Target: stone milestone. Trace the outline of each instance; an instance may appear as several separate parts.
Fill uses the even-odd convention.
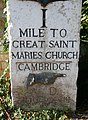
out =
[[[13,0],[15,1],[9,0],[8,5],[8,12],[9,32],[10,48],[9,52],[10,60],[10,71],[12,91],[12,96],[13,104],[18,107],[20,107],[26,111],[33,110],[52,109],[58,109],[62,110],[67,109],[75,110],[76,108],[76,98],[77,88],[76,83],[78,75],[79,48],[80,40],[80,27],[81,5],[82,0],[64,0],[48,1],[18,0]]]

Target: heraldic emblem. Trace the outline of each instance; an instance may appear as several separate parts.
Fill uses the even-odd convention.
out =
[[[48,5],[49,3],[59,1],[69,1],[67,0],[20,0],[23,1],[33,1],[38,2],[44,7]]]

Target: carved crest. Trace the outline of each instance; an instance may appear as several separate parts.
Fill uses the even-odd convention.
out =
[[[38,2],[44,7],[48,5],[49,3],[59,1],[70,1],[68,0],[20,0],[23,1],[33,1]]]

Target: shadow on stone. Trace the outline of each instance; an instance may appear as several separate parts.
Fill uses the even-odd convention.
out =
[[[79,73],[77,83],[77,89],[78,87],[77,96],[77,111],[83,112],[87,110],[88,110],[88,42],[82,41],[81,42],[81,48],[80,53],[79,68]]]

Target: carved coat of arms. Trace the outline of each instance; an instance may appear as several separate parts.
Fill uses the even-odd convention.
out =
[[[38,2],[44,7],[48,4],[52,2],[61,1],[69,1],[67,0],[21,0],[24,1],[33,1]]]

